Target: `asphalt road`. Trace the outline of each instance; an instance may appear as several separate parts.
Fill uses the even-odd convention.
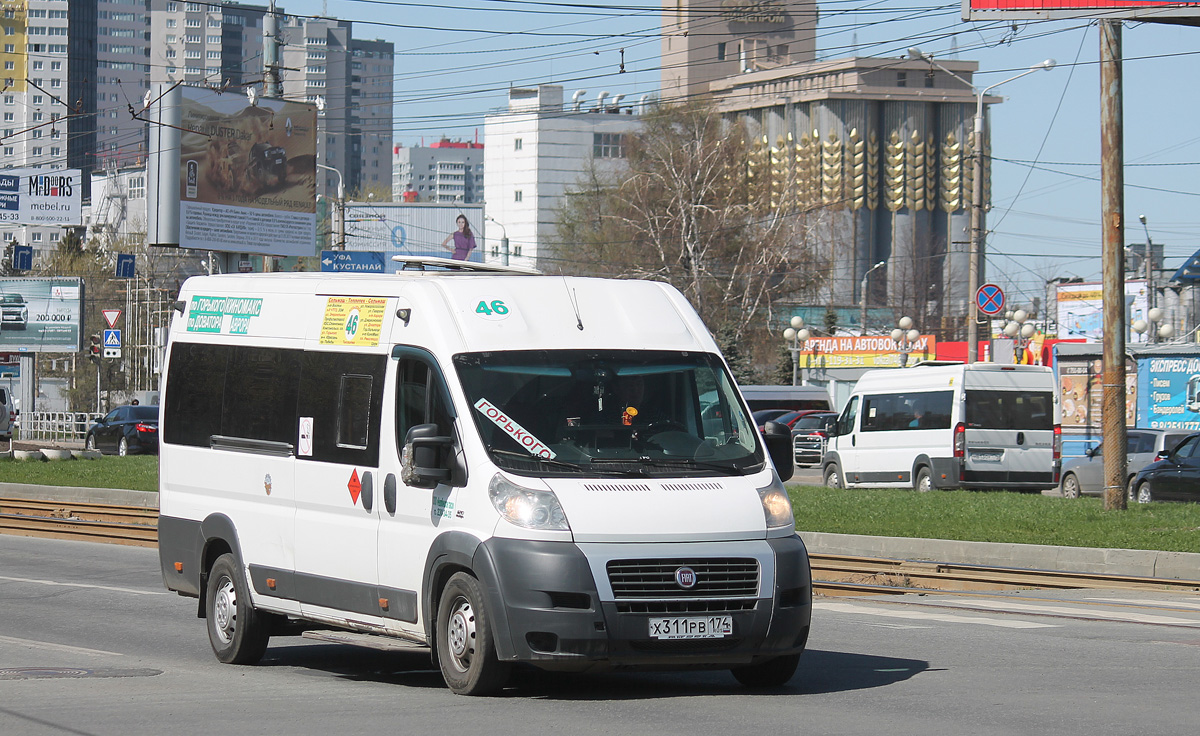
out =
[[[162,590],[154,549],[0,536],[0,734],[416,734],[757,734],[980,734],[1193,735],[1200,718],[1200,595],[1098,592],[817,599],[813,635],[796,677],[784,688],[760,694],[744,690],[725,672],[631,673],[573,676],[522,673],[514,686],[495,698],[465,698],[449,694],[425,655],[384,653],[293,638],[275,638],[262,665],[247,667],[221,665],[212,656],[194,601]]]

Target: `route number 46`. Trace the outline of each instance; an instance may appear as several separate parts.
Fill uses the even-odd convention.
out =
[[[483,300],[479,301],[475,310],[476,313],[487,316],[500,315],[508,315],[509,309],[502,300],[497,299],[490,302]]]

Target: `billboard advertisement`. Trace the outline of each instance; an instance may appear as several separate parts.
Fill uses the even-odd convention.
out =
[[[1081,339],[1098,342],[1103,338],[1103,292],[1101,283],[1072,283],[1057,285],[1057,309],[1058,339]],[[1125,285],[1126,313],[1127,324],[1146,317],[1148,309],[1148,292],[1145,281],[1127,281]],[[1127,343],[1148,342],[1145,334],[1130,333],[1127,337]]]
[[[84,292],[82,280],[78,278],[0,278],[0,351],[75,352],[82,349],[83,300]]]
[[[81,171],[77,169],[62,169],[49,171],[41,169],[6,169],[0,172],[0,224],[11,225],[80,225],[82,221],[81,196]]]
[[[798,368],[870,368],[901,367],[900,346],[888,336],[868,336],[850,337],[814,337],[805,341],[798,355]],[[910,365],[922,360],[935,359],[937,352],[936,336],[922,334],[914,344],[906,362]]]
[[[1181,355],[1154,357],[1144,356],[1139,359],[1138,376],[1141,387],[1139,404],[1138,427],[1200,431],[1200,354],[1185,354]]]
[[[183,86],[180,124],[179,245],[187,248],[267,254],[274,256],[310,256],[316,254],[316,109],[314,105],[260,97],[252,104],[245,96]]]
[[[483,261],[484,239],[483,229],[484,221],[482,204],[400,203],[346,203],[346,251],[383,251],[387,265],[393,255],[438,257],[479,262]],[[331,270],[371,270],[356,268],[354,263],[346,267]]]
[[[1062,420],[1062,428],[1102,428],[1103,379],[1102,360],[1092,358],[1071,360],[1060,357],[1057,368],[1060,389]],[[1136,418],[1138,386],[1139,382],[1138,368],[1127,360],[1125,401],[1126,407],[1126,425],[1133,427]]]
[[[1160,0],[962,0],[962,16],[964,20],[1046,20],[1084,18],[1173,22],[1200,16],[1200,2],[1164,2]]]

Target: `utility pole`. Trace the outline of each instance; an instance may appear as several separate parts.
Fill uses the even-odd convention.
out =
[[[263,17],[263,54],[264,66],[263,95],[267,97],[282,98],[283,94],[280,70],[280,42],[275,2],[271,0],[267,14]]]
[[[1121,20],[1100,20],[1100,31],[1102,227],[1103,301],[1103,350],[1102,421],[1104,444],[1104,509],[1126,509],[1125,473],[1127,465],[1126,424],[1125,325],[1123,187],[1123,114]]]

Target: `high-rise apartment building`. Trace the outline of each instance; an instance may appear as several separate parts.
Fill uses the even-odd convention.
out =
[[[98,170],[138,165],[146,160],[147,135],[145,123],[134,118],[128,109],[131,104],[138,110],[149,86],[150,62],[150,17],[148,0],[106,0],[97,4],[95,32],[97,62],[94,80],[96,100],[96,142],[93,151],[94,165]]]
[[[174,0],[148,0],[150,9],[150,31],[152,42],[150,57],[150,79],[152,83],[183,80],[186,84],[236,88],[243,84],[261,81],[263,37],[262,20],[268,8],[262,6],[207,2],[186,2]]]
[[[321,134],[318,143],[318,163],[326,167],[318,172],[318,193],[336,194],[340,173],[347,193],[378,188],[387,193],[391,187],[393,43],[379,40],[353,39],[351,21],[288,17],[280,24],[283,95],[290,99],[302,99],[319,104],[318,125]]]
[[[484,185],[484,144],[443,139],[428,146],[393,147],[392,185],[393,199],[417,202],[453,202],[474,203],[483,201]]]

